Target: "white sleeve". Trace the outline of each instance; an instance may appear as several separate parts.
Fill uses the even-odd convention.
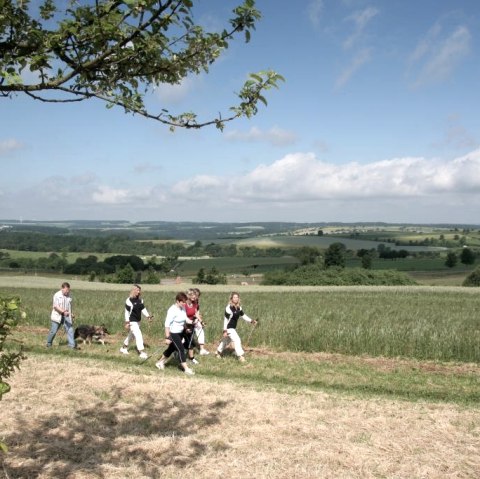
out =
[[[131,313],[133,306],[130,300],[130,298],[127,298],[125,306],[125,322],[129,322]]]

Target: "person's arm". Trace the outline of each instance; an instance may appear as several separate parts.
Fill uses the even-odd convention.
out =
[[[228,335],[227,331],[227,327],[230,320],[233,314],[232,309],[231,311],[230,305],[227,305],[225,310],[224,317],[223,336],[227,336]]]
[[[165,342],[168,346],[170,344],[171,340],[170,333],[170,329],[169,327],[165,327]]]
[[[54,295],[53,304],[53,309],[57,312],[63,316],[67,316],[69,315],[69,311],[63,307],[63,302],[64,304],[63,297],[61,296],[56,294]]]
[[[125,315],[125,320],[124,326],[128,331],[130,324],[130,317],[133,305],[132,304],[130,300],[130,298],[127,298],[125,305],[125,312],[124,317]]]
[[[141,312],[147,319],[151,320],[153,319],[153,315],[150,315],[146,308],[147,307],[144,307]]]
[[[247,322],[252,323],[252,325],[254,325],[258,322],[252,318],[251,318],[242,311],[244,310],[241,310],[240,313],[241,318]]]
[[[174,319],[173,309],[174,308],[170,307],[167,313],[167,315],[165,321],[165,342],[167,345],[171,343],[170,334],[171,336],[170,328],[172,324]]]

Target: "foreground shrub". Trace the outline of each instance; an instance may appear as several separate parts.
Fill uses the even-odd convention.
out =
[[[13,372],[15,368],[19,368],[20,362],[24,357],[22,350],[11,352],[5,352],[4,347],[7,336],[11,334],[11,329],[17,325],[21,314],[19,309],[20,301],[19,297],[9,298],[4,298],[0,297],[0,401],[3,397],[3,395],[10,391],[10,385],[5,381]],[[4,443],[0,442],[0,449],[5,451],[6,447]]]

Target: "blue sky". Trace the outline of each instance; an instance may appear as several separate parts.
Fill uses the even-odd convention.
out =
[[[335,222],[383,221],[401,223],[480,223],[478,212],[480,204],[480,3],[476,0],[256,0],[263,15],[249,44],[236,40],[207,74],[189,78],[177,87],[158,87],[147,100],[151,110],[194,111],[205,120],[235,104],[233,92],[238,91],[250,72],[271,68],[283,75],[287,81],[267,94],[268,107],[261,106],[258,116],[229,123],[222,134],[213,127],[195,131],[170,131],[159,123],[124,113],[120,108],[109,110],[100,102],[93,100],[76,104],[45,104],[23,97],[0,99],[0,218],[32,220],[95,219],[244,222],[263,221]],[[202,25],[223,28],[235,1],[201,0],[193,12]]]

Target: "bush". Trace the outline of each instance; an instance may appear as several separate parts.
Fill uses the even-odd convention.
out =
[[[19,368],[20,361],[25,359],[21,346],[19,351],[5,352],[4,347],[7,336],[11,334],[11,329],[17,325],[20,318],[21,313],[19,308],[21,300],[17,297],[5,298],[0,297],[0,400],[4,397],[2,396],[10,391],[10,385],[4,379],[10,377],[14,370]],[[6,446],[0,441],[0,449],[6,452]]]
[[[267,285],[309,285],[316,286],[339,285],[413,285],[417,283],[406,274],[393,270],[381,270],[375,271],[358,268],[345,269],[341,268],[331,268],[323,270],[314,265],[308,265],[296,269],[290,272],[283,271],[279,272],[266,273],[262,284]]]
[[[462,284],[463,286],[472,287],[476,287],[480,286],[480,267],[478,267],[468,275]]]

